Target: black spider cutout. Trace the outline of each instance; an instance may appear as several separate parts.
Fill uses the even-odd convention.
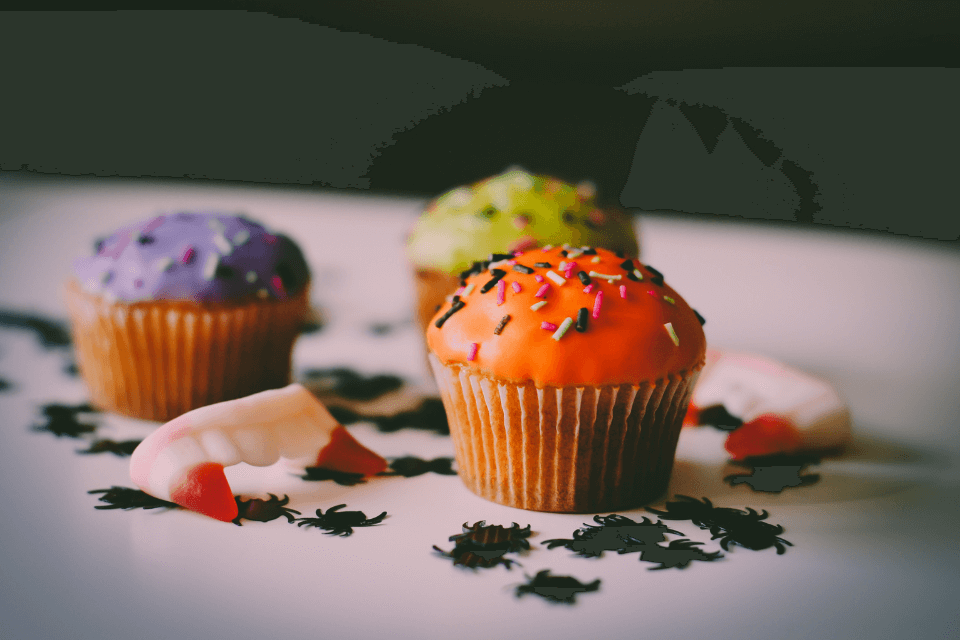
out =
[[[485,521],[478,521],[472,527],[464,523],[462,527],[462,533],[451,536],[448,540],[456,542],[453,550],[445,551],[435,546],[432,548],[442,556],[453,559],[453,565],[471,568],[491,568],[500,564],[510,569],[515,560],[503,557],[508,553],[517,553],[530,548],[528,538],[531,534],[531,527],[520,528],[515,521],[509,529],[499,525],[485,525]]]
[[[331,368],[329,369],[308,369],[304,374],[310,384],[318,389],[319,393],[331,393],[345,399],[354,400],[369,401],[402,387],[403,381],[398,375],[380,374],[367,377],[350,369],[344,368]]]
[[[127,487],[113,486],[108,489],[100,489],[88,491],[88,494],[103,494],[98,499],[107,505],[96,505],[94,509],[121,509],[125,510],[138,509],[153,509],[157,508],[180,509],[179,505],[152,496],[140,490]]]
[[[684,539],[671,541],[666,547],[657,543],[666,542],[666,534],[683,535],[683,533],[669,528],[660,521],[655,523],[645,517],[639,523],[617,513],[606,516],[594,516],[599,526],[587,525],[573,533],[573,539],[555,539],[544,541],[548,549],[562,546],[583,557],[601,557],[605,551],[615,551],[620,554],[640,553],[640,560],[658,564],[653,570],[671,568],[685,568],[692,561],[712,561],[723,557],[720,552],[705,552],[696,547],[702,543]]]
[[[388,476],[394,476],[399,475],[409,478],[425,474],[431,472],[443,475],[456,475],[457,473],[452,467],[454,460],[449,457],[442,457],[426,460],[412,456],[405,456],[399,458],[393,459],[390,463],[388,471],[381,472],[379,475]]]
[[[709,425],[724,431],[733,431],[740,427],[743,423],[741,419],[729,413],[722,404],[717,404],[701,409],[698,415],[698,422],[702,425]]]
[[[569,576],[551,575],[550,569],[539,571],[534,577],[525,576],[529,582],[517,586],[516,597],[520,597],[531,592],[556,603],[575,604],[576,594],[581,593],[598,591],[601,580],[597,579],[588,584],[581,583],[578,579]]]
[[[264,522],[275,520],[281,517],[285,517],[289,523],[293,523],[296,519],[293,514],[300,515],[299,511],[291,509],[285,506],[289,503],[289,498],[286,494],[282,499],[271,493],[268,500],[257,498],[245,500],[240,496],[234,496],[238,509],[238,515],[232,522],[238,526],[242,526],[241,520]]]
[[[324,514],[320,508],[316,510],[317,517],[297,518],[297,525],[324,529],[326,534],[346,537],[353,534],[353,527],[367,527],[379,524],[387,515],[386,511],[373,518],[367,518],[362,511],[340,511],[346,504],[341,504],[330,508]]]
[[[85,454],[112,453],[117,456],[122,457],[126,457],[131,455],[141,441],[137,440],[116,441],[109,439],[97,439],[91,443],[88,449],[76,451],[79,453]]]
[[[32,430],[40,432],[48,432],[60,437],[64,436],[74,438],[80,438],[82,434],[93,433],[97,428],[95,424],[82,423],[78,421],[78,414],[85,413],[98,413],[97,409],[88,404],[74,405],[66,405],[53,403],[42,406],[42,411],[47,419],[46,424],[33,426]]]
[[[735,465],[748,469],[749,473],[728,475],[724,479],[731,487],[740,484],[748,484],[754,491],[778,493],[789,487],[800,487],[813,485],[820,480],[820,474],[807,474],[801,475],[808,465],[821,463],[818,457],[799,455],[773,455],[767,456],[748,458],[741,461],[732,461]]]
[[[783,554],[786,549],[784,545],[793,546],[778,535],[784,531],[782,526],[764,522],[769,515],[767,511],[760,513],[748,507],[743,511],[732,508],[714,507],[708,498],[703,498],[703,502],[689,496],[677,495],[680,500],[666,503],[666,512],[647,507],[647,510],[667,520],[690,520],[702,529],[709,529],[713,539],[719,538],[721,547],[729,552],[729,544],[735,544],[753,550],[759,550],[775,547],[778,554]]]
[[[330,480],[342,486],[354,486],[365,482],[364,474],[338,471],[322,467],[307,467],[303,479],[309,481],[325,481]]]
[[[50,349],[69,346],[71,342],[70,335],[65,323],[38,315],[8,310],[0,310],[0,326],[13,328],[32,330],[43,348]]]
[[[391,415],[374,415],[362,414],[345,407],[333,406],[328,407],[329,411],[338,422],[345,425],[361,421],[372,422],[379,431],[387,433],[395,432],[403,428],[411,428],[432,431],[442,435],[449,435],[449,427],[445,411],[441,400],[437,398],[425,398],[416,408]]]

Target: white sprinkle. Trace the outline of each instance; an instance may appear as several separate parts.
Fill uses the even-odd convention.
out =
[[[561,276],[553,271],[549,269],[545,276],[548,278],[559,286],[562,286],[567,280]]]
[[[226,237],[220,234],[215,234],[213,237],[213,242],[216,247],[221,251],[223,255],[228,255],[233,251],[233,247],[227,239]]]
[[[491,263],[490,263],[488,267],[488,271],[491,271],[496,268],[501,268],[505,266],[509,266],[510,259],[506,259]]]
[[[261,298],[265,298],[269,297],[269,293],[267,289],[263,288],[262,288],[257,291],[257,295]]]
[[[216,232],[221,233],[223,232],[225,228],[222,222],[217,218],[208,218],[207,223],[209,228]]]
[[[535,311],[538,310],[548,303],[544,300],[536,303],[531,306],[530,309]]]
[[[549,244],[548,244],[544,246],[543,246],[541,250],[544,252],[546,252],[552,249],[553,249],[553,245]]]
[[[211,252],[206,259],[202,273],[203,278],[208,281],[212,280],[215,276],[219,261],[220,255],[214,252]]]
[[[241,229],[238,233],[234,235],[232,241],[234,245],[239,246],[243,245],[249,239],[250,235],[249,231],[246,229]]]
[[[573,319],[569,317],[566,317],[556,331],[552,336],[552,339],[559,341],[563,335],[564,335],[573,323]]]
[[[567,257],[572,259],[578,257],[583,254],[583,251],[578,249],[573,249],[568,251],[568,255]]]
[[[159,272],[163,272],[167,270],[173,264],[173,260],[169,257],[161,257],[154,262],[154,269]]]
[[[562,246],[563,249],[568,251],[573,248],[572,247],[569,243],[564,243]]]
[[[475,287],[475,283],[469,283],[464,289],[462,293],[462,297],[469,295],[473,291]]]
[[[602,274],[594,271],[590,271],[589,274],[592,278],[593,277],[609,280],[607,281],[616,281],[622,279],[621,275]]]
[[[675,346],[679,346],[679,339],[671,323],[668,322],[663,325],[667,330]]]
[[[637,278],[637,279],[642,281],[644,279],[642,273],[639,269],[635,269],[634,268],[633,273]]]
[[[245,276],[245,278],[248,283],[252,283],[256,281],[258,277],[256,272],[254,271],[248,271]]]
[[[592,263],[598,263],[601,261],[601,257],[599,256],[594,256],[591,260]]]
[[[568,263],[567,261],[561,261],[558,267],[560,271],[565,271]]]

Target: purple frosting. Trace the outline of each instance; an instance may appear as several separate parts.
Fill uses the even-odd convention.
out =
[[[220,302],[252,297],[282,299],[299,292],[309,280],[308,268],[300,249],[287,237],[270,233],[261,225],[240,216],[208,213],[178,213],[158,217],[120,229],[96,244],[96,255],[79,259],[74,263],[74,272],[86,290],[104,295],[107,299],[129,302],[149,300],[192,300],[198,302]]]

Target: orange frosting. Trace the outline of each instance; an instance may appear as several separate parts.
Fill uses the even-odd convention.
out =
[[[603,249],[596,249],[596,254],[564,255],[561,247],[548,250],[532,249],[515,257],[516,263],[534,270],[529,275],[515,270],[511,264],[502,261],[466,278],[467,286],[475,285],[467,295],[461,286],[459,298],[465,305],[451,315],[438,328],[436,324],[451,308],[457,297],[447,301],[428,326],[427,338],[430,349],[444,364],[459,363],[479,373],[513,382],[533,381],[536,386],[598,386],[616,384],[637,384],[699,369],[704,363],[706,343],[700,320],[687,303],[652,270],[635,260],[630,261],[643,279],[630,279],[623,258]],[[505,271],[502,304],[498,304],[498,286],[482,293],[481,288],[493,278],[493,268]],[[577,273],[581,271],[621,277],[615,281],[590,276],[592,289],[588,294]],[[573,322],[559,339],[553,339],[557,330],[541,328],[544,321],[560,327],[567,317]],[[586,331],[576,330],[579,309],[587,308]],[[598,316],[594,319],[594,308],[598,292],[603,292]],[[560,277],[569,273],[560,285],[547,275],[549,270]],[[571,273],[560,267],[560,262],[576,262]],[[511,316],[497,336],[495,330],[505,315]],[[545,283],[550,285],[542,297],[535,296]],[[531,306],[544,299],[547,303],[534,311]],[[551,263],[551,268],[534,266],[540,262]],[[625,298],[621,296],[620,285],[625,286]],[[674,330],[676,345],[667,324]],[[517,292],[512,283],[518,283],[521,291]]]

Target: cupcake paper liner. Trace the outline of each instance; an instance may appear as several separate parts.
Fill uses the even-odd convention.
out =
[[[299,294],[282,301],[269,300],[232,304],[202,305],[186,301],[108,302],[101,297],[83,291],[77,282],[70,282],[65,293],[79,369],[89,388],[93,404],[104,409],[136,418],[167,421],[195,408],[284,386],[290,382],[292,347],[299,333],[308,303],[308,286]]]
[[[559,512],[598,512],[638,506],[656,499],[667,487],[684,416],[698,373],[671,376],[658,382],[592,387],[536,387],[533,383],[517,384],[479,375],[458,364],[444,365],[431,353],[430,360],[446,410],[461,480],[475,493],[494,502],[529,510]]]

